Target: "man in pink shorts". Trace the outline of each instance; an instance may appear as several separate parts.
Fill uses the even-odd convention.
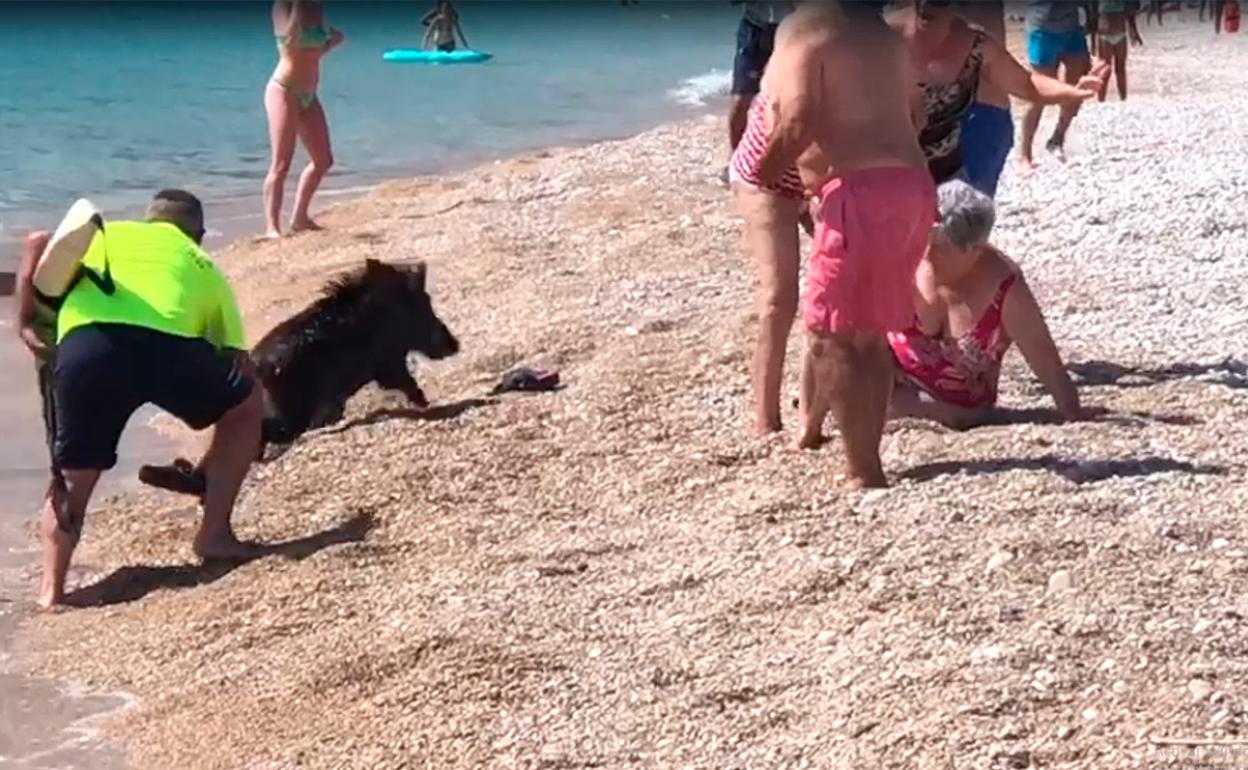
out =
[[[772,96],[773,128],[759,169],[762,182],[775,182],[796,159],[804,179],[823,179],[812,257],[802,312],[810,340],[801,386],[801,446],[809,448],[822,444],[822,426],[828,411],[833,410],[845,443],[848,478],[857,487],[887,486],[878,454],[892,386],[892,365],[885,333],[912,321],[915,270],[926,249],[936,210],[935,192],[918,142],[912,112],[915,96],[914,66],[905,42],[886,25],[880,15],[884,2],[805,3],[781,25],[763,88]]]

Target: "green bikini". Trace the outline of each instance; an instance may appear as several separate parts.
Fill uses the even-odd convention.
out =
[[[331,37],[331,30],[322,25],[302,26],[299,31],[297,43],[298,48],[316,50],[328,47]],[[289,84],[274,76],[271,82],[295,96],[301,112],[306,110],[316,103],[317,96],[315,91],[308,91]],[[277,47],[281,50],[291,44],[290,35],[275,35]]]

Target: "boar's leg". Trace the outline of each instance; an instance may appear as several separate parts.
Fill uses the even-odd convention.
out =
[[[382,388],[402,392],[416,409],[428,408],[428,401],[425,395],[408,370],[405,357],[400,356],[379,365],[376,372],[375,381]]]

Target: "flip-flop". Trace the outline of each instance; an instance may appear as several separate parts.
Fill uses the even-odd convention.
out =
[[[557,371],[549,370],[538,370],[522,367],[508,372],[502,376],[501,382],[492,389],[491,395],[496,395],[507,392],[529,392],[554,391],[560,389],[560,377]]]
[[[203,473],[195,468],[190,462],[182,458],[176,458],[173,463],[166,465],[145,465],[140,468],[138,474],[139,480],[146,485],[177,493],[203,498],[206,494],[206,479]]]

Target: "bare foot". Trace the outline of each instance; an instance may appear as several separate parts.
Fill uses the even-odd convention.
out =
[[[259,243],[268,241],[281,239],[283,235],[280,230],[269,228],[264,234],[256,236],[251,239],[253,243]]]
[[[42,611],[54,611],[64,606],[64,596],[62,593],[53,591],[47,588],[43,588],[37,600],[37,607]]]
[[[888,488],[889,485],[885,476],[882,474],[855,475],[851,473],[846,479],[847,483],[851,488],[858,489],[877,489]]]
[[[1016,162],[1017,169],[1023,173],[1029,173],[1037,169],[1037,165],[1032,157],[1019,156]]]
[[[755,437],[763,437],[780,432],[783,428],[779,417],[772,418],[759,416],[755,418],[754,433]]]
[[[1067,159],[1064,149],[1064,142],[1051,138],[1046,144],[1046,150],[1055,156],[1060,162],[1065,163]]]
[[[290,228],[292,232],[313,231],[320,231],[325,229],[309,217],[292,221]]]
[[[810,450],[815,450],[820,448],[827,442],[827,438],[818,430],[805,430],[798,439],[797,445],[799,449]]]
[[[239,541],[233,535],[211,539],[202,538],[197,535],[193,545],[193,552],[204,562],[220,561],[238,563],[249,561],[264,555],[265,550],[260,544]]]

